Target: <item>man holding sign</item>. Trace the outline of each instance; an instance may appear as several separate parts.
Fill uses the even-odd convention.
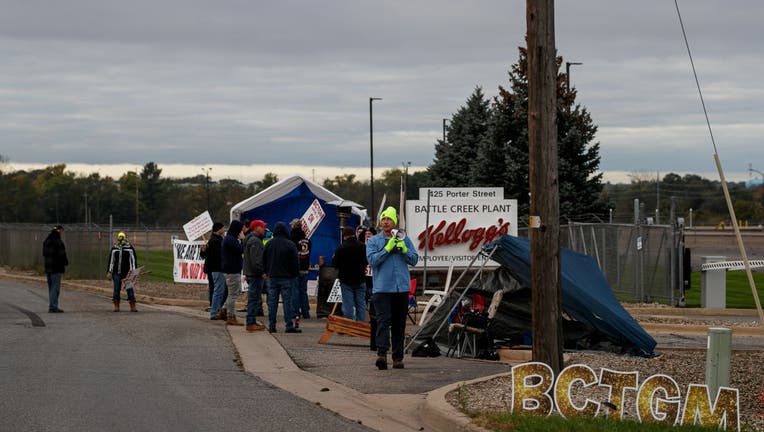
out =
[[[130,271],[135,269],[137,265],[137,256],[134,248],[128,241],[125,233],[121,231],[117,235],[116,242],[111,249],[107,273],[107,277],[110,276],[113,282],[113,298],[114,312],[120,312],[120,303],[122,283]],[[127,286],[126,289],[131,312],[137,312],[134,290],[132,286]]]

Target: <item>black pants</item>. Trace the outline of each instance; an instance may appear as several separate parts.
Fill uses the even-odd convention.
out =
[[[376,342],[378,355],[386,355],[392,344],[392,358],[394,361],[399,360],[403,360],[404,354],[404,340],[408,303],[408,292],[401,293],[375,293],[373,299],[377,321]]]

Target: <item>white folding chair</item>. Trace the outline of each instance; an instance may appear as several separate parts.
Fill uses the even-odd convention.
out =
[[[438,307],[447,296],[450,288],[450,284],[454,265],[453,260],[451,260],[448,270],[445,283],[443,290],[423,290],[423,296],[430,296],[427,301],[417,301],[418,305],[425,306],[421,314],[418,326],[422,326],[425,321],[430,310]]]

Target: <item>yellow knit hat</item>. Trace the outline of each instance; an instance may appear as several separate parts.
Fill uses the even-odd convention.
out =
[[[384,218],[388,218],[392,220],[396,226],[398,222],[397,215],[397,213],[394,207],[390,206],[389,206],[382,212],[380,216],[380,221]]]

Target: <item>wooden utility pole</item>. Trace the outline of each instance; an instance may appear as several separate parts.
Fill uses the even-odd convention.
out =
[[[549,365],[555,373],[559,373],[563,367],[560,286],[559,221],[559,195],[556,111],[557,71],[554,20],[554,0],[526,0],[527,33],[528,91],[529,173],[530,189],[530,214],[533,222],[530,237],[532,308],[532,338],[533,360]]]

